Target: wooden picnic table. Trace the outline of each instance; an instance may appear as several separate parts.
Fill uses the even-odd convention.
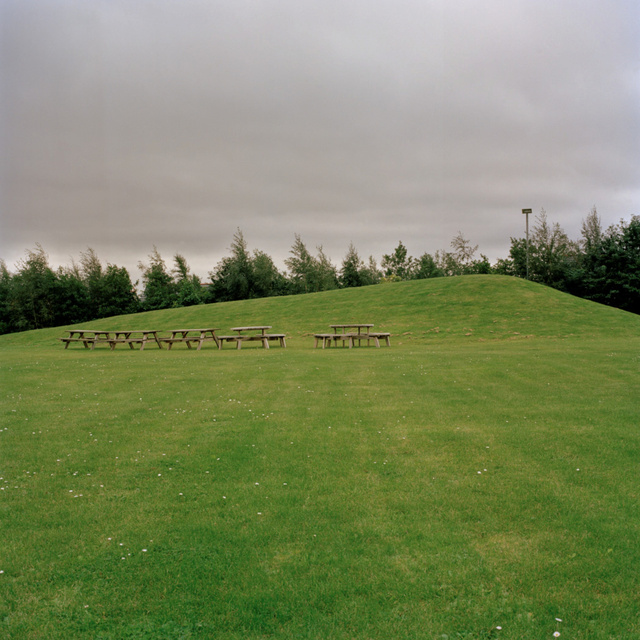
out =
[[[65,345],[66,350],[71,342],[81,342],[86,349],[94,348],[96,340],[107,340],[110,336],[110,332],[106,331],[100,331],[84,329],[68,329],[68,337],[59,338]]]
[[[143,350],[147,342],[153,340],[161,348],[157,330],[121,330],[121,331],[78,329],[68,329],[69,337],[59,339],[65,343],[65,350],[71,342],[82,342],[85,348],[94,349],[97,343],[104,343],[109,345],[112,351],[117,344],[128,344],[132,350],[135,344],[140,344],[140,349]]]
[[[135,343],[140,343],[140,350],[144,350],[147,343],[151,341],[155,342],[159,348],[163,348],[158,335],[158,330],[125,330],[123,331],[114,331],[114,341],[110,341],[112,350],[114,349],[116,344],[121,343],[128,344],[131,349],[133,349]]]
[[[236,349],[241,349],[242,342],[247,341],[260,341],[265,349],[269,349],[269,341],[278,341],[282,347],[286,347],[286,338],[285,334],[277,334],[267,333],[267,330],[273,328],[269,325],[264,325],[260,326],[252,326],[234,327],[229,330],[235,331],[237,335],[219,336],[219,348],[221,349],[224,342],[236,342]]]
[[[160,338],[160,342],[166,342],[169,350],[177,342],[184,342],[190,350],[192,343],[198,343],[197,350],[201,350],[203,343],[209,340],[213,340],[220,349],[220,345],[219,338],[215,335],[216,328],[206,328],[202,329],[188,329],[170,330],[171,336]]]
[[[351,349],[357,340],[360,347],[362,340],[367,340],[367,345],[372,339],[376,347],[380,348],[379,339],[384,338],[387,346],[390,346],[390,333],[384,332],[372,332],[371,329],[375,325],[371,323],[351,323],[347,324],[333,324],[329,326],[334,330],[333,333],[327,333],[315,334],[315,348],[321,341],[323,350],[327,346],[341,342],[343,346],[347,345]],[[354,331],[347,331],[350,329]]]

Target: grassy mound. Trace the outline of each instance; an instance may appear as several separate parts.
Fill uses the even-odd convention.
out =
[[[210,343],[199,353],[177,345],[172,351],[61,347],[61,328],[0,337],[0,594],[0,637],[19,638],[552,638],[555,631],[572,638],[631,638],[640,636],[637,608],[640,519],[638,500],[640,318],[516,279],[477,276],[395,284],[285,298],[229,303],[111,318],[89,324],[100,329],[161,329],[268,324],[290,336],[287,349],[216,349]],[[313,333],[327,331],[331,322],[369,322],[392,334],[392,348],[313,349]]]

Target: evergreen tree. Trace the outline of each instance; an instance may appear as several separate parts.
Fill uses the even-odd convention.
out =
[[[292,293],[304,293],[317,291],[317,276],[313,256],[309,253],[299,234],[295,234],[295,240],[290,251],[291,256],[284,261],[289,271],[289,278],[291,285]]]
[[[322,291],[336,289],[339,285],[336,267],[331,262],[330,258],[325,254],[322,246],[317,247],[318,253],[314,260],[316,288],[313,290]]]
[[[173,307],[177,296],[176,287],[171,276],[166,269],[166,265],[156,247],[154,245],[152,253],[148,256],[150,261],[148,265],[139,261],[138,267],[142,272],[143,285],[142,306],[143,310],[151,310],[164,309]]]
[[[623,221],[610,227],[602,236],[598,244],[592,242],[583,262],[582,295],[595,301],[636,313],[640,313],[640,216],[633,216],[627,224]]]
[[[210,287],[211,294],[215,302],[248,299],[253,297],[254,279],[253,264],[242,232],[239,228],[234,235],[230,250],[232,255],[222,259],[210,274],[212,283]]]
[[[351,287],[358,287],[365,284],[365,266],[352,242],[350,244],[347,253],[343,259],[340,274],[340,282],[341,286],[346,288]]]
[[[190,269],[185,258],[179,254],[175,254],[174,259],[174,267],[173,272],[174,282],[176,286],[176,299],[174,303],[176,307],[184,307],[202,304],[204,295],[200,281],[198,277],[190,273]]]
[[[10,303],[12,284],[12,276],[8,269],[4,260],[0,260],[0,334],[9,333],[15,331],[13,318],[11,316],[11,307]]]

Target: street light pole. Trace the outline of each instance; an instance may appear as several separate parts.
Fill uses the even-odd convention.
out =
[[[532,213],[532,209],[522,209],[522,214],[526,215],[526,279],[529,280],[529,227],[528,216]]]

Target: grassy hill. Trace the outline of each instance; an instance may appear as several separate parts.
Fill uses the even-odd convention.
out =
[[[198,353],[178,345],[171,351],[62,347],[59,328],[0,337],[0,638],[553,638],[639,638],[637,607],[640,521],[638,462],[640,451],[640,318],[519,280],[488,275],[383,285],[285,298],[236,302],[118,317],[88,323],[100,329],[160,329],[267,324],[289,336],[287,348],[216,349],[211,343]],[[393,334],[391,348],[313,349],[313,333],[327,331],[329,323],[365,321]]]
[[[601,337],[603,332],[621,337],[637,335],[638,316],[586,301],[537,284],[509,277],[473,276],[404,282],[295,296],[223,303],[121,316],[82,324],[95,329],[151,328],[165,330],[181,327],[217,326],[226,331],[233,326],[267,323],[293,337],[295,346],[304,346],[296,339],[303,338],[308,348],[314,344],[307,338],[315,333],[328,331],[331,323],[373,321],[377,329],[389,331],[407,341],[433,344],[447,338],[490,340],[542,337]],[[0,337],[3,347],[26,344],[54,344],[62,332],[57,328]]]

